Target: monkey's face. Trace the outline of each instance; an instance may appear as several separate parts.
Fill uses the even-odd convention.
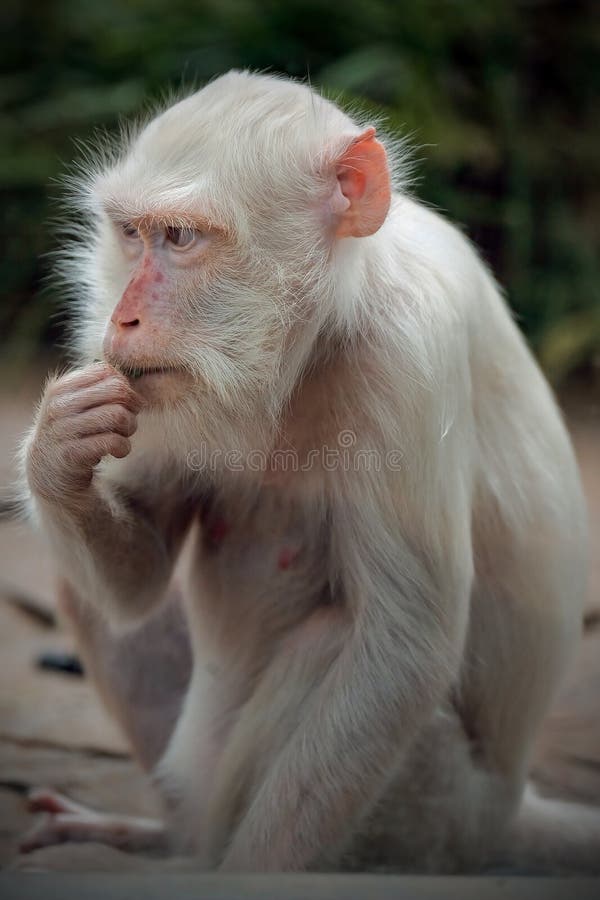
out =
[[[195,388],[206,391],[212,389],[224,394],[232,375],[230,361],[235,358],[236,345],[244,337],[232,330],[233,320],[228,321],[226,289],[223,278],[231,252],[223,231],[204,221],[188,218],[170,219],[166,216],[147,215],[126,219],[110,216],[109,227],[112,231],[112,247],[126,283],[108,318],[103,335],[102,348],[104,358],[130,376],[139,392],[151,402],[165,403],[179,400],[183,394]],[[219,303],[217,293],[224,294]]]
[[[287,315],[284,280],[269,253],[258,254],[250,241],[245,246],[225,224],[175,210],[129,215],[108,207],[98,233],[93,273],[98,297],[92,308],[86,311],[88,354],[101,356],[130,377],[136,389],[154,407],[196,403],[208,413],[215,406],[225,409],[251,404],[275,380],[291,316]]]
[[[380,227],[389,206],[390,188],[385,153],[371,128],[363,132],[339,110],[303,86],[267,77],[230,73],[153,119],[116,158],[84,181],[81,197],[91,224],[92,237],[73,267],[88,293],[77,300],[83,321],[76,336],[85,359],[102,357],[132,377],[138,391],[155,407],[183,406],[217,426],[219,417],[244,416],[247,422],[265,411],[272,417],[286,400],[310,354],[316,335],[336,313],[334,305],[344,266],[334,259],[339,238],[368,236]]]

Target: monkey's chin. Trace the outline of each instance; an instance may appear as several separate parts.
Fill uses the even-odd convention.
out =
[[[146,402],[148,406],[157,408],[173,406],[182,401],[187,395],[193,384],[193,379],[191,375],[183,370],[167,369],[163,370],[155,370],[133,375],[129,374],[128,379],[134,389]]]

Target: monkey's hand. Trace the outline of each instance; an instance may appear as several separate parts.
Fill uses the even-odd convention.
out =
[[[106,364],[94,364],[52,380],[46,388],[34,426],[25,448],[25,473],[36,514],[52,544],[64,575],[81,596],[98,607],[115,623],[138,619],[163,598],[192,510],[190,501],[172,493],[166,496],[155,486],[139,487],[115,484],[94,469],[105,456],[126,457],[131,449],[130,438],[136,429],[136,417],[143,403],[122,374]]]
[[[90,491],[94,468],[107,454],[120,459],[127,456],[131,448],[129,439],[136,429],[136,417],[143,403],[124,376],[108,364],[100,363],[81,368],[49,381],[43,396],[26,453],[26,473],[30,489],[34,497],[51,504],[59,504],[63,509],[81,505],[94,498]]]

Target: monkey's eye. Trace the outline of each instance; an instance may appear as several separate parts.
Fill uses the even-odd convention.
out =
[[[188,250],[195,244],[200,237],[200,232],[190,227],[168,227],[165,232],[167,241],[171,244],[174,249],[179,250]]]
[[[123,223],[121,227],[122,235],[128,240],[139,240],[139,231],[133,224],[129,223]]]

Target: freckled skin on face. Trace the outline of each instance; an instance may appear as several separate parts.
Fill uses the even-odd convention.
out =
[[[182,305],[177,298],[178,285],[175,281],[175,274],[183,290],[193,296],[196,289],[198,274],[203,272],[203,242],[193,223],[186,229],[172,229],[162,220],[133,220],[124,224],[113,218],[109,212],[129,278],[116,303],[106,327],[103,344],[104,356],[109,363],[125,371],[140,369],[171,369],[176,367],[173,350],[181,345],[182,335],[181,317]]]

